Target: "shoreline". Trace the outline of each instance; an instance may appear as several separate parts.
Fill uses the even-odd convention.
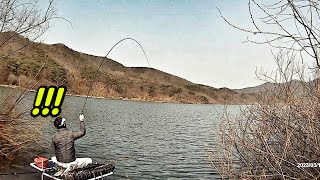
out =
[[[224,104],[220,103],[191,103],[173,102],[162,101],[152,100],[148,100],[140,99],[134,98],[136,99],[122,98],[111,98],[95,96],[88,96],[90,98],[97,99],[115,100],[130,101],[141,102],[158,103],[169,103],[174,104],[199,105],[251,105],[255,103],[250,104],[232,103],[228,103]],[[0,87],[10,88],[14,89],[25,90],[29,92],[36,92],[36,90],[28,89],[21,87],[22,86],[6,85],[0,84]],[[75,97],[80,97],[84,98],[88,97],[85,95],[80,95],[76,94],[66,93],[66,96]]]

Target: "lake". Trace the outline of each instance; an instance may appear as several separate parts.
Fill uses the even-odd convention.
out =
[[[111,161],[115,163],[116,167],[114,174],[110,179],[220,179],[218,174],[211,164],[206,153],[210,149],[214,149],[217,129],[220,119],[224,106],[220,105],[198,105],[166,103],[157,103],[99,99],[89,98],[84,112],[87,132],[84,137],[76,141],[76,151],[78,157],[91,157],[94,161],[103,162],[107,162]],[[74,130],[79,130],[79,118],[85,99],[81,97],[66,96],[62,108],[62,116],[67,118],[67,128]],[[28,92],[20,107],[32,109],[33,101],[35,96],[35,92]],[[53,123],[49,123],[45,129],[44,133],[50,143],[55,130]],[[9,93],[20,91],[1,87],[0,90],[0,101]],[[50,146],[46,156],[48,157],[53,155],[51,148]],[[238,106],[228,107],[235,111]],[[46,118],[50,121],[53,122],[54,118]],[[36,176],[30,175],[29,178]]]

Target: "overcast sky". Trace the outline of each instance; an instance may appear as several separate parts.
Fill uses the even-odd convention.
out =
[[[196,83],[204,84],[216,87],[241,88],[258,85],[264,83],[255,77],[255,68],[262,67],[270,71],[275,67],[270,47],[246,43],[242,43],[247,39],[247,34],[234,29],[226,24],[220,16],[216,8],[220,8],[223,14],[232,22],[240,26],[251,27],[246,0],[195,0],[191,1],[179,0],[156,1],[146,0],[133,1],[107,0],[60,0],[57,6],[59,15],[69,20],[72,24],[73,28],[67,23],[61,20],[55,21],[54,25],[41,39],[47,44],[62,43],[75,50],[99,56],[105,56],[109,49],[119,40],[126,37],[134,38],[142,44],[149,58],[151,67],[182,77]],[[148,66],[143,53],[135,43],[127,41],[116,47],[109,57],[126,66]]]

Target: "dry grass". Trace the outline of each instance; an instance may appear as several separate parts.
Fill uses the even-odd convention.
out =
[[[5,168],[13,164],[18,164],[25,163],[26,159],[30,161],[30,157],[35,155],[31,153],[33,153],[41,151],[45,144],[45,142],[41,131],[45,124],[44,120],[29,118],[24,118],[29,116],[25,114],[29,115],[29,111],[25,112],[20,110],[16,110],[17,106],[14,105],[14,100],[12,96],[8,96],[5,100],[1,102],[0,117],[0,167]],[[16,106],[13,109],[12,106]]]
[[[219,135],[219,147],[215,152],[210,155],[213,164],[224,179],[318,179],[320,176],[320,164],[313,164],[318,167],[299,167],[298,163],[320,163],[320,85],[317,79],[308,83],[301,82],[299,85],[292,86],[291,81],[294,77],[299,77],[303,80],[304,74],[300,66],[294,66],[292,62],[284,63],[281,61],[277,61],[279,66],[278,73],[278,78],[272,78],[275,80],[286,83],[280,84],[271,91],[262,91],[256,104],[243,108],[236,117],[232,117],[226,112],[222,118],[223,122],[220,126]]]
[[[27,78],[25,83],[24,80],[22,83],[26,84],[26,88],[19,94],[14,93],[8,96],[3,100],[0,101],[0,164],[0,168],[7,168],[12,165],[23,164],[27,161],[29,162],[31,157],[35,155],[35,153],[42,151],[47,145],[47,144],[43,137],[42,130],[46,123],[44,120],[31,118],[30,114],[30,108],[20,107],[22,101],[27,90],[36,86],[38,82],[37,80],[39,76],[41,76],[42,71],[45,66],[46,62],[45,60],[40,68],[32,78]]]

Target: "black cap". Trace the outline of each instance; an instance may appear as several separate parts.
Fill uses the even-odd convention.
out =
[[[65,124],[66,119],[59,116],[60,117],[57,117],[54,121],[54,126],[59,129],[61,128],[65,128],[66,126],[66,122]]]

